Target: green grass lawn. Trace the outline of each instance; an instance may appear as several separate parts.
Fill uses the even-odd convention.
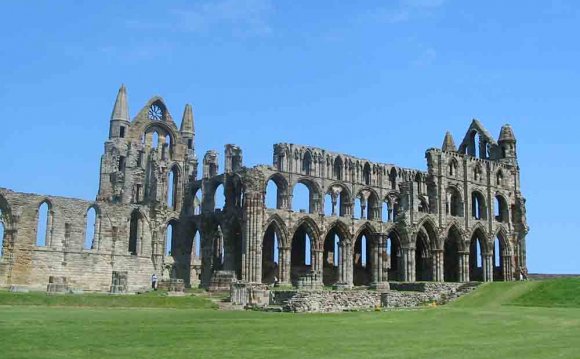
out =
[[[70,307],[0,305],[0,358],[276,358],[548,358],[580,358],[580,307],[571,295],[568,306],[560,303],[557,308],[530,306],[534,303],[530,298],[545,285],[555,285],[548,282],[514,282],[485,284],[475,292],[449,305],[435,308],[381,312],[327,314],[301,314],[246,312],[226,312],[208,309]],[[573,284],[561,282],[555,286],[567,293]],[[2,292],[0,303],[7,304]],[[545,303],[541,295],[537,305]],[[519,305],[523,299],[526,306]]]

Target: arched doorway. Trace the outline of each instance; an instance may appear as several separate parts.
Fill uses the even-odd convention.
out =
[[[507,254],[507,245],[505,237],[503,233],[499,232],[495,238],[493,244],[493,281],[505,281],[509,276],[508,270],[511,270],[509,266],[511,258],[506,258]]]
[[[276,222],[272,221],[265,231],[262,243],[262,283],[271,284],[279,282],[282,276],[281,270],[282,260],[282,243],[281,232]]]
[[[353,284],[356,286],[370,286],[372,279],[372,240],[372,234],[369,228],[364,228],[357,237],[354,244],[353,253]]]
[[[323,284],[326,286],[331,286],[340,281],[340,268],[344,253],[343,252],[344,241],[346,240],[345,231],[341,229],[339,224],[335,223],[327,233],[323,243]]]
[[[447,237],[444,244],[444,282],[458,282],[460,278],[459,277],[459,249],[461,245],[461,236],[459,230],[454,226],[450,228]]]
[[[401,243],[400,236],[397,231],[393,230],[388,234],[385,244],[385,257],[383,261],[383,265],[386,266],[384,270],[388,271],[388,281],[399,281],[401,277],[400,258],[401,260]]]
[[[480,230],[482,229],[477,229],[473,234],[470,241],[469,268],[470,281],[484,281],[484,253],[486,246],[485,234]]]
[[[296,285],[299,278],[309,273],[313,270],[312,265],[312,250],[316,239],[314,236],[314,232],[306,222],[302,222],[294,232],[291,244],[291,254],[290,263],[291,263],[290,276],[291,284]]]

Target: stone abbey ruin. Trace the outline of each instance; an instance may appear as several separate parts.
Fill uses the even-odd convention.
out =
[[[307,146],[285,143],[274,144],[272,165],[243,166],[242,148],[231,144],[225,145],[223,171],[219,170],[218,152],[208,151],[203,157],[199,173],[192,108],[187,105],[179,128],[161,98],[153,97],[131,121],[129,116],[126,90],[124,86],[119,90],[111,117],[109,134],[101,160],[99,189],[95,201],[16,192],[0,187],[1,225],[3,229],[0,286],[23,286],[33,289],[46,289],[48,282],[63,281],[69,286],[87,291],[108,291],[133,292],[149,286],[152,274],[156,273],[162,281],[181,280],[185,286],[229,290],[231,283],[268,284],[318,290],[325,286],[343,289],[356,287],[381,288],[415,282],[455,282],[513,280],[526,266],[526,233],[525,200],[520,191],[520,178],[514,133],[509,125],[502,126],[497,142],[477,119],[473,121],[458,149],[450,133],[446,133],[442,148],[431,148],[426,151],[427,171],[408,169]],[[293,198],[298,187],[308,192],[308,203],[301,210]],[[276,190],[275,203],[267,207],[266,188]]]

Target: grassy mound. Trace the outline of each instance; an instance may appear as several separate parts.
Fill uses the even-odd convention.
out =
[[[563,278],[539,281],[528,291],[514,299],[510,304],[519,306],[540,307],[552,307],[575,308],[580,308],[580,277],[574,278]]]
[[[193,296],[173,297],[169,297],[165,292],[153,292],[144,294],[132,295],[85,294],[48,295],[42,292],[20,293],[12,293],[4,291],[0,291],[0,305],[56,306],[71,307],[106,307],[129,308],[165,308],[188,309],[213,309],[218,308],[216,304],[207,298],[197,295]]]
[[[528,281],[523,282],[495,282],[482,284],[478,289],[471,293],[462,297],[448,305],[449,306],[463,308],[474,308],[495,307],[512,303],[517,298],[533,289],[540,282]]]

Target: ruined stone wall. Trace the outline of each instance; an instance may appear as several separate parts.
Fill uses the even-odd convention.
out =
[[[80,200],[68,198],[13,192],[0,187],[0,195],[8,206],[1,211],[10,215],[10,226],[12,237],[4,245],[4,254],[0,259],[0,285],[24,285],[38,289],[45,289],[50,276],[67,277],[70,286],[91,291],[109,291],[113,271],[129,271],[128,283],[130,291],[149,285],[151,273],[155,272],[152,260],[152,239],[150,230],[145,230],[139,244],[140,250],[139,255],[133,255],[128,252],[129,230],[129,218],[134,208],[130,206]],[[45,246],[37,246],[38,210],[42,203],[48,203],[51,221],[47,228],[48,236]],[[87,210],[92,206],[97,209],[97,222],[98,230],[95,237],[93,248],[84,248]]]

